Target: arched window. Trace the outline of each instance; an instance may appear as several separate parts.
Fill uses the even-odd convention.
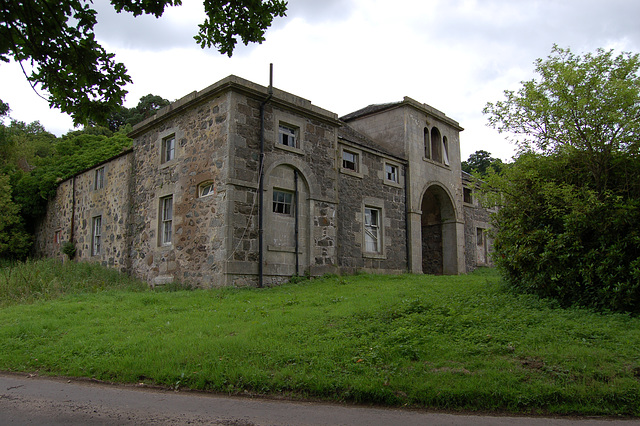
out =
[[[447,136],[443,137],[443,163],[448,166],[449,164],[449,149],[447,137],[445,137]]]
[[[431,160],[442,163],[442,140],[441,135],[439,131],[436,127],[433,127],[430,133],[431,139],[430,143],[431,147]]]
[[[429,159],[430,158],[430,152],[429,131],[427,127],[425,127],[424,130],[424,157]]]

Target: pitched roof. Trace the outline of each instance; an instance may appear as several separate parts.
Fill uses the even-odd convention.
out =
[[[352,127],[348,123],[344,123],[338,130],[338,137],[349,142],[359,145],[382,154],[395,157],[399,159],[406,160],[400,149],[398,152],[391,152],[381,146],[372,139]]]
[[[403,102],[393,102],[389,103],[377,104],[372,104],[361,109],[348,114],[340,118],[343,121],[347,122],[356,118],[370,114],[390,108],[397,105],[399,105]]]

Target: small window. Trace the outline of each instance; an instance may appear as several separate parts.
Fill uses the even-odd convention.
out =
[[[372,253],[380,253],[381,244],[380,243],[380,229],[379,225],[380,221],[380,209],[365,207],[365,219],[364,223],[365,231],[365,251]]]
[[[295,148],[298,148],[298,129],[294,127],[282,124],[279,124],[279,143],[283,145]]]
[[[484,233],[482,228],[477,228],[477,245],[479,246],[483,246],[484,244]]]
[[[464,202],[469,204],[473,204],[473,201],[472,192],[470,188],[463,188],[463,200]]]
[[[162,158],[161,162],[163,163],[171,161],[175,158],[175,135],[162,139]]]
[[[342,167],[345,169],[355,171],[357,172],[358,166],[358,154],[344,150],[342,154]]]
[[[389,164],[385,164],[385,176],[387,180],[393,182],[398,183],[398,167],[394,165]]]
[[[291,215],[292,211],[292,206],[293,194],[289,192],[286,192],[278,190],[273,190],[273,212],[286,215]]]
[[[432,127],[430,135],[431,149],[431,160],[442,163],[442,139],[441,135],[439,131],[436,127]]]
[[[161,243],[163,245],[170,245],[172,242],[172,228],[173,206],[173,197],[169,196],[161,199],[161,231],[160,229]]]
[[[92,236],[92,255],[99,255],[101,251],[101,216],[93,217]]]
[[[212,182],[203,182],[205,183],[200,184],[198,188],[198,195],[200,198],[212,195],[214,194],[214,183]]]
[[[424,142],[425,158],[429,159],[430,157],[431,159],[430,150],[430,146],[429,131],[427,127],[425,127],[424,130]]]
[[[449,164],[449,149],[448,140],[446,136],[444,137],[443,138],[443,160],[444,164],[448,166]]]
[[[94,190],[98,190],[103,188],[104,186],[104,176],[105,168],[101,167],[95,170],[94,186]]]
[[[54,234],[54,244],[60,244],[61,242],[61,230],[56,230]]]

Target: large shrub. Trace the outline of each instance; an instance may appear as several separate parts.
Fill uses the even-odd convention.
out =
[[[548,60],[538,60],[536,68],[540,78],[525,82],[519,92],[507,91],[505,100],[488,104],[485,110],[493,126],[512,135],[519,148],[519,157],[501,176],[489,174],[485,179],[489,190],[486,195],[499,203],[500,209],[495,217],[496,233],[494,259],[507,282],[517,289],[556,299],[563,305],[577,304],[605,310],[616,310],[640,313],[640,131],[640,57],[627,53],[616,56],[610,51],[599,50],[594,54],[578,56],[556,46]]]

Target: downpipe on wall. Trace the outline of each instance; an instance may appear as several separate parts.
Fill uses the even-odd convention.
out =
[[[264,271],[263,267],[264,259],[264,230],[263,226],[264,204],[264,159],[265,155],[264,146],[264,136],[265,128],[264,124],[265,108],[267,104],[271,99],[273,95],[273,65],[271,62],[270,67],[270,72],[268,94],[267,98],[260,104],[260,143],[259,186],[259,205],[258,209],[259,229],[259,240],[258,281],[258,287],[262,289],[263,283]]]

